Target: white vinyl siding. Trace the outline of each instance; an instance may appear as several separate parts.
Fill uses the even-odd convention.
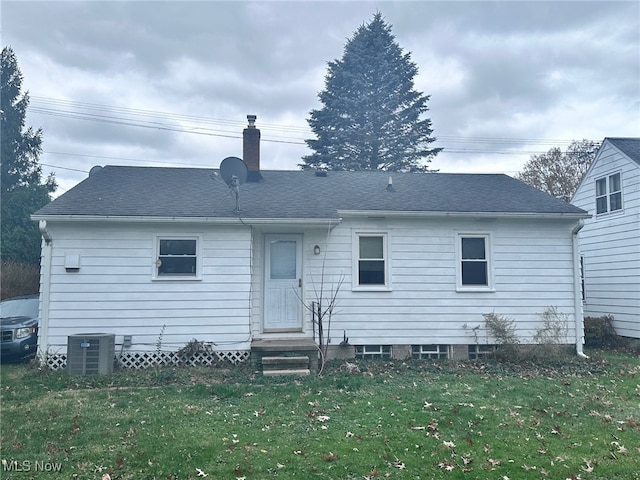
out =
[[[49,221],[49,230],[53,239],[52,248],[51,285],[49,317],[49,349],[51,354],[65,354],[68,335],[89,332],[114,333],[119,350],[124,335],[132,335],[132,347],[124,351],[155,351],[159,346],[164,351],[176,351],[193,339],[214,344],[215,350],[248,350],[250,338],[250,311],[251,235],[249,227],[190,227],[186,225],[181,228],[109,223],[99,224],[54,224]],[[200,281],[185,281],[181,278],[165,278],[160,281],[154,281],[159,238],[185,238],[198,239]],[[64,267],[65,251],[81,252],[82,261],[79,272],[67,273]]]
[[[345,218],[328,236],[329,242],[326,246],[327,230],[305,233],[305,300],[310,304],[323,284],[326,293],[345,279],[338,294],[331,325],[332,343],[337,345],[346,334],[351,345],[408,345],[431,344],[450,345],[475,343],[472,332],[462,326],[484,325],[483,313],[503,314],[515,320],[523,342],[531,342],[536,329],[544,324],[539,314],[552,305],[568,315],[570,322],[567,343],[575,342],[574,291],[572,229],[577,221],[526,219],[518,220],[494,219],[483,233],[490,237],[491,282],[495,291],[488,295],[457,289],[457,282],[459,265],[456,247],[458,233],[469,232],[469,224],[476,224],[475,219],[396,219],[380,220]],[[354,252],[352,232],[360,232],[365,225],[389,232],[388,260],[392,266],[390,278],[394,290],[386,292],[353,290],[349,288],[354,281],[355,271],[352,264]],[[321,245],[323,254],[313,256],[312,249],[315,244]],[[482,331],[480,340],[487,341]]]
[[[584,292],[584,316],[592,316],[613,315],[616,332],[621,335],[640,339],[640,165],[629,158],[606,140],[594,163],[575,194],[572,204],[589,211],[592,215],[579,234],[580,251],[583,258]],[[597,194],[596,185],[598,180],[606,179],[609,185],[611,176],[620,174],[620,201],[614,199],[614,207],[620,205],[621,209],[598,214]],[[608,188],[607,198],[612,192]],[[611,206],[611,198],[606,204]],[[615,194],[616,180],[613,184]]]
[[[351,345],[466,345],[476,342],[470,328],[483,324],[482,314],[493,312],[514,319],[523,342],[530,342],[537,327],[542,326],[541,311],[552,305],[574,322],[574,300],[572,234],[574,220],[504,219],[497,216],[476,231],[477,218],[386,219],[346,218],[332,228],[301,228],[289,232],[302,235],[302,302],[309,306],[319,295],[330,296],[337,292],[331,327],[331,345],[338,345],[346,335]],[[248,350],[252,339],[261,333],[264,235],[275,232],[273,228],[266,232],[244,226],[166,225],[134,225],[130,223],[49,223],[49,230],[53,239],[49,320],[49,352],[64,355],[68,335],[89,332],[115,333],[119,349],[124,335],[132,335],[133,351],[175,350],[193,339],[214,344],[215,350]],[[198,238],[201,263],[200,281],[153,281],[158,238]],[[490,282],[496,291],[488,295],[458,290],[458,234],[467,233],[488,237]],[[359,251],[358,234],[384,236],[385,289],[355,289]],[[65,252],[78,252],[82,259],[80,271],[71,273],[64,271]],[[294,335],[312,337],[311,313],[304,308],[303,329]],[[481,328],[478,334],[482,343],[491,342]],[[574,330],[570,325],[567,343],[575,342]],[[314,254],[314,245],[320,246],[321,254]]]

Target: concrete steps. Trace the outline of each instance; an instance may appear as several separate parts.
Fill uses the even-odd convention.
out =
[[[272,375],[271,371],[276,371],[280,370],[287,373],[278,373],[281,375],[290,375],[289,370],[295,370],[300,371],[292,374],[309,374],[302,371],[318,372],[319,363],[318,348],[311,338],[307,338],[297,339],[253,339],[251,346],[251,361],[255,368],[262,368],[266,375]],[[296,364],[295,358],[304,358],[304,360],[299,360],[300,363]],[[263,361],[270,358],[281,359],[287,360],[271,360]]]
[[[303,376],[310,374],[309,363],[309,356],[262,356],[262,361],[263,375],[268,376],[298,375]]]

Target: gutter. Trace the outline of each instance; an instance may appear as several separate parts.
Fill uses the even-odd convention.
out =
[[[38,330],[38,342],[37,355],[42,365],[46,365],[49,347],[48,343],[49,323],[49,312],[51,281],[52,247],[52,238],[47,228],[47,224],[46,220],[39,220],[39,227],[44,243],[42,246],[41,265],[42,271],[41,275],[40,296],[40,322]]]
[[[116,216],[84,215],[32,215],[31,219],[35,221],[88,222],[111,222],[134,223],[188,223],[230,225],[280,225],[284,224],[291,225],[309,225],[328,226],[335,225],[336,222],[340,223],[341,218],[265,218],[230,217],[228,218],[220,217],[169,217],[151,216]]]
[[[591,215],[586,212],[582,213],[547,213],[525,212],[474,212],[420,211],[398,211],[376,210],[338,210],[337,212],[340,217],[389,217],[406,218],[410,217],[419,218],[449,218],[453,217],[464,218],[489,218],[493,219],[502,218],[519,218],[528,219],[533,218],[556,219],[583,219],[590,218]]]
[[[585,359],[590,358],[583,352],[584,336],[584,323],[581,292],[580,261],[578,237],[576,236],[584,226],[584,220],[580,219],[578,223],[572,230],[573,263],[574,269],[574,308],[575,324],[576,346],[576,353],[578,357]]]

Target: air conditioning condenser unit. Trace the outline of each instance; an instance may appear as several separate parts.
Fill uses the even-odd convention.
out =
[[[77,334],[68,336],[67,355],[67,371],[69,375],[83,375],[108,374],[113,372],[115,352],[115,335],[103,333],[91,333],[87,334]]]

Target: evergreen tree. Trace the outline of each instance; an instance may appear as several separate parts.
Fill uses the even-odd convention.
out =
[[[414,78],[418,71],[417,67],[397,43],[389,25],[378,11],[370,23],[362,25],[346,43],[342,60],[329,61],[324,90],[318,94],[323,107],[318,110],[311,110],[308,122],[317,138],[305,141],[314,153],[303,158],[302,168],[325,168],[336,170],[428,171],[427,165],[442,148],[429,148],[433,140],[430,119],[423,118],[429,97],[414,89]]]
[[[2,218],[0,251],[3,260],[12,260],[23,263],[38,264],[40,256],[40,235],[37,225],[30,220],[30,214],[50,201],[49,193],[56,189],[55,179],[52,173],[43,183],[41,167],[37,161],[42,149],[42,129],[25,128],[26,111],[29,103],[28,93],[22,93],[22,76],[13,50],[9,46],[2,49],[0,61],[0,94],[1,192],[1,212]]]

